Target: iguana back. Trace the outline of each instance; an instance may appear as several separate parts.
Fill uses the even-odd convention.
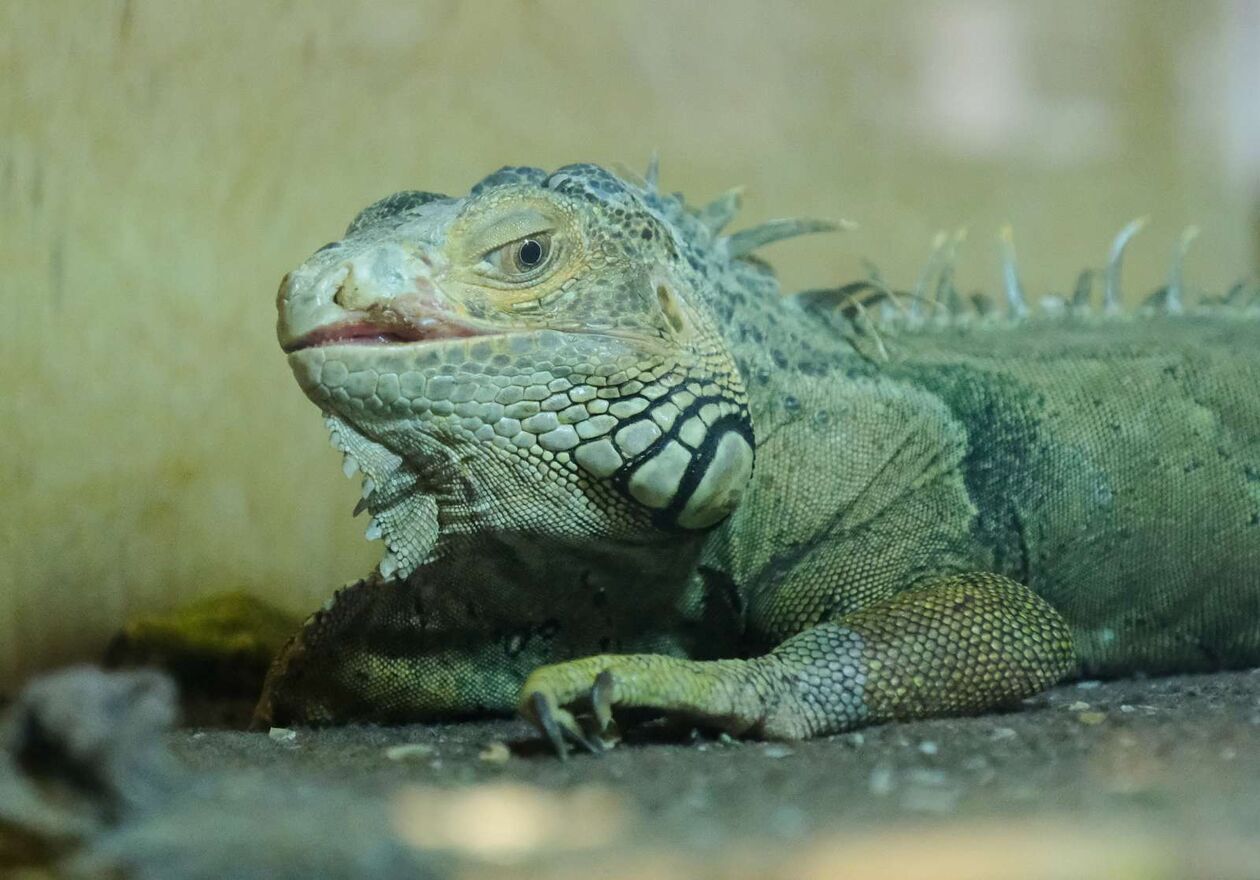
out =
[[[967,490],[978,511],[971,534],[988,556],[977,563],[1030,586],[1070,622],[1081,666],[1088,674],[1187,671],[1260,664],[1260,319],[1228,314],[1044,320],[965,330],[918,332],[900,340],[906,359],[890,371],[940,397],[968,434],[962,467]]]

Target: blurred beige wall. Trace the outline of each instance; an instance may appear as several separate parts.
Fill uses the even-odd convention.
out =
[[[424,2],[344,3],[7,0],[0,7],[0,555],[0,687],[52,663],[93,656],[126,614],[169,607],[220,588],[248,586],[299,612],[314,608],[339,584],[367,571],[378,555],[349,516],[357,488],[343,479],[316,412],[298,393],[273,339],[273,294],[281,274],[340,231],[359,206],[401,187],[459,191],[503,163],[623,162],[638,167],[659,148],[665,184],[702,199],[738,182],[748,185],[748,221],[784,214],[846,216],[863,224],[855,234],[789,243],[771,253],[790,287],[851,279],[868,256],[901,284],[914,278],[936,229],[970,227],[960,275],[964,286],[994,286],[996,230],[1012,222],[1030,291],[1062,290],[1082,265],[1102,262],[1111,235],[1131,217],[1149,213],[1152,224],[1134,244],[1125,279],[1134,293],[1157,285],[1179,227],[1193,221],[1203,229],[1187,271],[1195,284],[1219,288],[1255,267],[1259,13],[1250,0],[897,3],[696,3]]]

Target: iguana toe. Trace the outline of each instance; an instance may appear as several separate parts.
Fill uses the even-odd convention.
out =
[[[615,684],[611,670],[603,670],[596,677],[590,693],[590,699],[595,722],[598,726],[598,732],[602,738],[611,731],[613,723],[612,708],[612,702]]]
[[[592,754],[601,754],[603,750],[599,744],[585,733],[571,712],[557,705],[555,699],[543,691],[535,691],[530,695],[522,712],[546,737],[561,760],[567,760],[570,743],[578,745]]]

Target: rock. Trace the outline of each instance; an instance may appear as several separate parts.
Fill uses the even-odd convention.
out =
[[[492,741],[480,752],[478,756],[481,761],[493,764],[504,764],[510,759],[511,754],[506,744],[501,741]]]
[[[402,761],[421,760],[431,757],[436,753],[433,746],[421,743],[406,743],[388,747],[385,751],[386,758],[392,761]]]

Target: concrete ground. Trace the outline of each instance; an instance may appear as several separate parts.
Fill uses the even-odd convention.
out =
[[[973,718],[892,724],[805,743],[771,744],[647,732],[600,757],[576,755],[562,764],[518,721],[272,732],[180,731],[169,735],[174,752],[200,771],[261,770],[272,779],[305,779],[385,802],[391,833],[409,845],[438,853],[443,872],[462,877],[701,878],[961,877],[1100,878],[1260,877],[1260,677],[1260,671],[1105,683],[1087,682],[1062,686],[1009,713]]]

